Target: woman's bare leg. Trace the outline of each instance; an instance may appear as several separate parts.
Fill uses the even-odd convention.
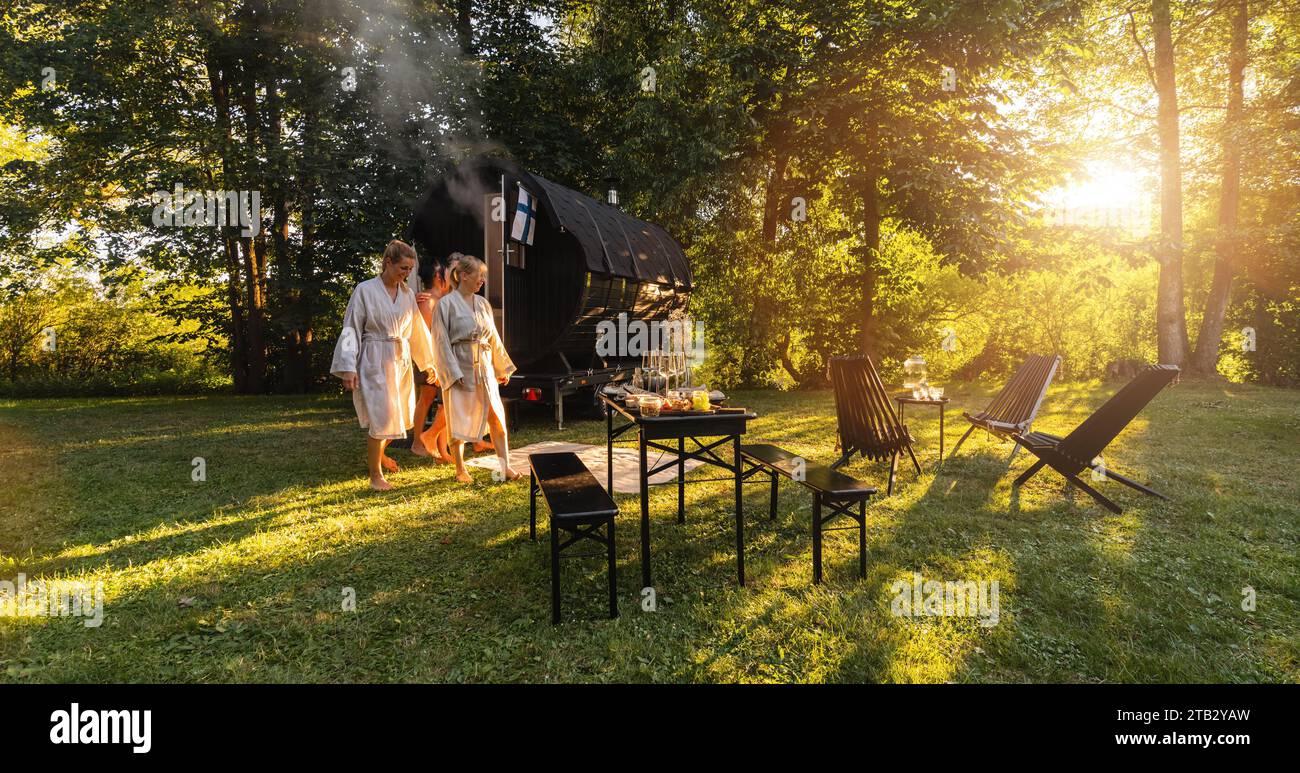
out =
[[[384,449],[388,441],[371,437],[367,437],[367,459],[371,488],[380,491],[390,490],[393,486],[384,478],[382,461]]]
[[[436,388],[424,384],[420,390],[415,412],[415,419],[413,439],[411,449],[413,454],[420,456],[430,456],[430,451],[424,440],[425,434],[425,422],[433,405],[436,394]]]
[[[521,477],[521,473],[514,470],[509,464],[509,451],[507,430],[503,423],[499,421],[494,411],[489,413],[488,419],[490,435],[497,453],[501,468],[501,472],[505,480],[515,480]]]
[[[437,461],[444,463],[454,462],[449,450],[449,435],[445,409],[440,407],[435,414],[433,424],[426,432],[424,436],[424,446],[437,456]]]
[[[400,468],[396,461],[386,455],[385,451],[387,446],[391,441],[387,439],[382,441],[380,448],[380,461],[383,468],[389,472],[398,472]]]
[[[464,441],[453,440],[451,444],[451,448],[453,455],[453,459],[456,466],[456,479],[463,483],[472,483],[473,480],[467,471],[464,464]]]

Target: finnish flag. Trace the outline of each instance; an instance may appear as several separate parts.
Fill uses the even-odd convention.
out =
[[[518,201],[512,227],[511,238],[526,245],[532,246],[534,240],[536,221],[536,212],[533,195],[523,186],[519,185]]]

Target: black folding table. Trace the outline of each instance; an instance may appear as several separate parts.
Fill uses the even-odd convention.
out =
[[[651,484],[648,479],[657,473],[677,465],[678,523],[685,523],[684,484],[729,480],[734,481],[738,583],[744,586],[744,558],[742,489],[743,479],[740,439],[747,429],[747,422],[757,417],[752,411],[722,413],[666,415],[647,417],[632,413],[615,401],[600,395],[607,406],[607,465],[608,491],[613,492],[613,444],[617,438],[635,429],[638,435],[639,459],[639,491],[641,511],[641,551],[642,587],[651,587],[650,548],[649,485],[671,485],[671,483]],[[728,477],[685,480],[685,462],[689,459],[720,467],[732,474]],[[676,459],[649,468],[646,454],[650,448],[674,454]],[[729,442],[731,453],[720,455],[714,449],[724,449]],[[697,446],[689,451],[685,446],[689,438]],[[676,448],[656,441],[675,440]],[[616,426],[615,414],[627,422]]]

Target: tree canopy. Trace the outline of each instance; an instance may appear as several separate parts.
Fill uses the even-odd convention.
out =
[[[529,170],[597,196],[614,179],[629,212],[664,225],[687,249],[698,279],[691,310],[708,325],[710,375],[719,384],[821,385],[828,356],[865,349],[891,364],[923,351],[942,372],[970,375],[1006,368],[1026,351],[1051,349],[1066,356],[1066,373],[1089,377],[1124,359],[1168,359],[1233,377],[1289,382],[1300,377],[1298,159],[1300,4],[1280,3],[1081,0],[876,0],[832,4],[795,0],[578,1],[226,0],[203,4],[16,0],[0,15],[0,280],[14,299],[56,295],[59,275],[77,274],[101,288],[142,287],[160,320],[158,336],[196,343],[239,392],[306,391],[323,385],[341,305],[354,281],[373,273],[383,243],[401,233],[429,179],[471,153],[507,153]],[[183,228],[157,224],[158,192],[257,192],[261,227]],[[1127,205],[1124,228],[1050,213]],[[1131,182],[1134,189],[1080,199],[1079,189]],[[32,367],[43,367],[34,337],[16,345]]]

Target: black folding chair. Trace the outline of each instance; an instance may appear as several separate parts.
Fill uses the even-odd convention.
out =
[[[865,356],[831,358],[830,370],[834,391],[841,457],[830,466],[833,470],[848,462],[855,453],[875,461],[890,459],[890,470],[887,494],[891,494],[899,452],[906,450],[919,474],[921,470],[912,448],[913,439],[892,409],[889,396],[870,358]]]
[[[1165,496],[1118,473],[1097,461],[1098,456],[1153,398],[1162,389],[1179,375],[1180,369],[1173,365],[1153,365],[1144,370],[1064,438],[1040,432],[1014,433],[1011,438],[1039,458],[1034,464],[1014,481],[1013,486],[1020,486],[1045,466],[1049,466],[1112,512],[1118,514],[1123,511],[1119,506],[1082,481],[1078,476],[1083,470],[1098,470],[1104,479],[1113,479],[1136,490],[1167,500]]]
[[[1033,421],[1060,362],[1060,357],[1053,355],[1031,355],[1016,371],[998,395],[991,401],[986,409],[974,415],[963,411],[963,415],[972,425],[960,439],[949,456],[955,455],[967,437],[977,428],[983,429],[1004,440],[1009,438],[1014,433],[1026,433],[1031,431]],[[1021,447],[1013,444],[1013,449],[1007,460],[1008,467]]]

